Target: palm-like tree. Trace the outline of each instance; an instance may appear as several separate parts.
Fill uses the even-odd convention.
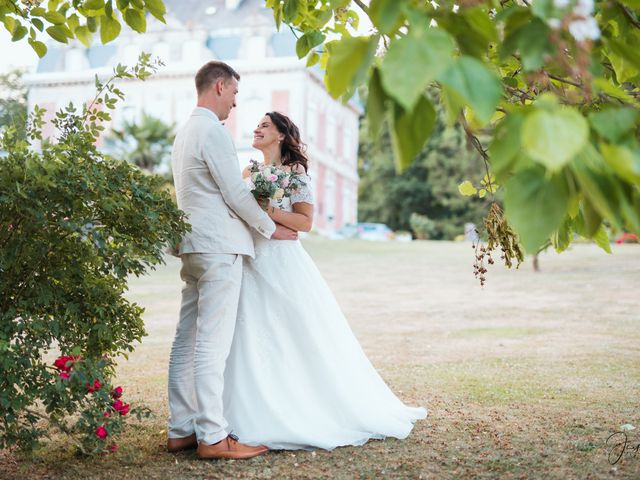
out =
[[[171,147],[175,138],[174,125],[167,124],[160,119],[147,114],[143,112],[140,122],[130,121],[125,121],[121,129],[113,129],[109,142],[113,146],[117,156],[127,160],[142,169],[151,172],[155,172],[159,166],[166,162],[170,156]]]

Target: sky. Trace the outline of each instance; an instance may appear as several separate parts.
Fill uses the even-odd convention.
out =
[[[35,67],[38,60],[38,56],[27,43],[26,38],[17,42],[11,42],[11,37],[2,25],[0,25],[0,52],[3,52],[0,56],[0,73],[5,72],[16,67],[20,68],[25,67],[31,69]]]

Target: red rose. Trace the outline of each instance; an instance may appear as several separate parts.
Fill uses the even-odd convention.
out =
[[[102,425],[97,428],[95,432],[96,436],[97,436],[102,439],[105,439],[108,435],[108,433],[104,425]]]
[[[116,444],[112,444],[107,447],[107,448],[109,452],[114,453],[118,448],[118,446]]]
[[[92,385],[88,383],[87,384],[87,389],[89,393],[93,393],[95,391],[100,389],[101,387],[102,386],[100,381],[96,379]]]
[[[70,374],[68,372],[64,371],[63,371],[59,373],[59,377],[63,380],[68,380],[70,378]]]
[[[116,399],[120,398],[122,396],[123,392],[123,390],[121,386],[117,386],[113,391],[112,393],[112,397]]]
[[[69,372],[72,368],[75,362],[79,360],[81,357],[67,356],[64,355],[59,357],[54,361],[54,365],[57,369],[62,371]]]
[[[108,418],[106,417],[110,417],[110,413],[106,411],[106,412],[103,413],[103,417]]]
[[[119,414],[125,416],[129,411],[130,404],[125,404],[120,400],[116,400],[112,405],[113,409],[119,412]]]
[[[122,416],[126,415],[129,411],[129,404],[125,404],[118,410],[121,416]]]

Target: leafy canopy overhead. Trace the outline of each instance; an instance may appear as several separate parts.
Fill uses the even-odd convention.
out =
[[[99,34],[100,40],[103,44],[114,40],[120,33],[123,22],[138,33],[146,32],[146,14],[148,13],[164,23],[166,10],[162,0],[74,0],[70,1],[54,0],[43,1],[35,0],[0,0],[0,19],[11,36],[13,41],[19,41],[26,37],[29,44],[41,58],[46,54],[47,48],[44,41],[51,39],[61,43],[66,43],[75,38],[87,47],[91,46],[95,34]]]
[[[632,45],[640,45],[640,3],[636,0],[542,0],[436,1],[392,0],[351,1],[267,0],[278,26],[284,22],[298,32],[297,53],[309,66],[319,63],[324,70],[327,89],[333,97],[348,100],[360,86],[367,86],[366,112],[370,137],[377,138],[385,121],[390,125],[396,168],[402,172],[412,163],[432,133],[434,106],[425,92],[430,86],[439,89],[438,101],[444,107],[449,124],[460,123],[491,171],[484,193],[494,194],[493,178],[504,190],[505,213],[526,250],[533,254],[550,240],[559,252],[567,248],[575,232],[608,247],[605,225],[613,230],[640,232],[640,149],[639,137],[640,55]],[[367,34],[357,34],[358,21],[366,15],[374,27]],[[479,192],[464,182],[460,190],[470,196]],[[479,131],[489,135],[488,146],[477,139]]]

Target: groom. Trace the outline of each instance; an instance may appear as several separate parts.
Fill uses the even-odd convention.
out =
[[[223,62],[210,61],[196,73],[195,81],[198,98],[197,107],[175,140],[172,155],[172,165],[178,205],[187,215],[193,230],[182,239],[178,253],[182,261],[181,277],[184,281],[180,316],[170,356],[168,388],[170,415],[167,449],[170,453],[195,447],[200,458],[249,458],[264,453],[268,450],[265,446],[251,447],[241,443],[226,431],[227,423],[223,416],[223,376],[234,333],[242,275],[243,255],[254,256],[254,248],[250,228],[267,238],[291,240],[297,238],[297,233],[273,222],[257,203],[241,179],[237,155],[230,135],[221,122],[227,119],[235,103],[240,75]]]

